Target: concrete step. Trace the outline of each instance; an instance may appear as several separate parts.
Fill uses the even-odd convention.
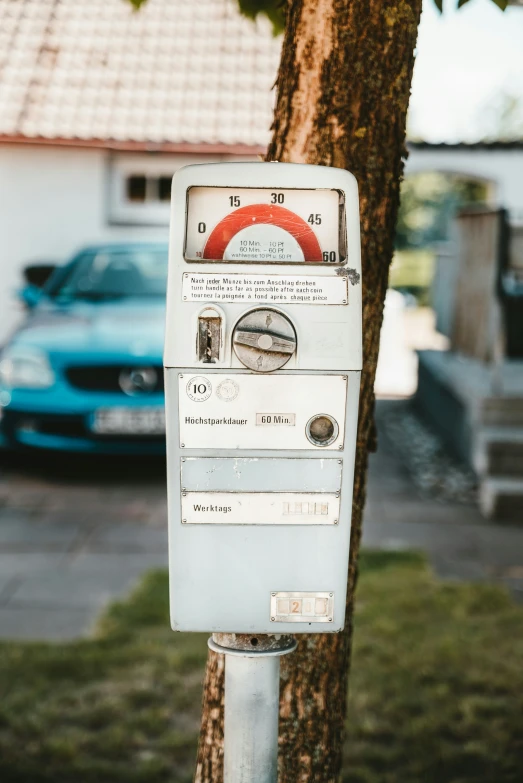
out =
[[[523,397],[508,396],[506,397],[488,397],[483,399],[480,404],[480,423],[485,426],[498,426],[523,427]]]
[[[493,477],[486,477],[480,482],[479,495],[479,501],[481,512],[486,517],[502,521],[523,525],[523,478]]]
[[[477,434],[473,457],[474,468],[480,476],[493,476],[519,478],[523,479],[523,427],[485,427]]]

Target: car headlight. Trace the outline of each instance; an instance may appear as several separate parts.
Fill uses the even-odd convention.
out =
[[[34,348],[17,346],[5,349],[0,356],[0,385],[9,388],[26,388],[39,389],[48,388],[54,384],[55,376],[46,353]]]

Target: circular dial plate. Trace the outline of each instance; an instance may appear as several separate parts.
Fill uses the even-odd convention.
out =
[[[258,372],[270,372],[281,368],[287,363],[296,350],[296,333],[291,323],[282,313],[269,309],[260,308],[252,311],[243,316],[237,323],[233,333],[233,348],[240,361],[248,368]]]
[[[193,187],[188,190],[188,205],[185,256],[188,261],[222,261],[234,263],[311,263],[339,264],[345,262],[345,250],[340,245],[340,193],[335,190],[313,190],[246,188]]]

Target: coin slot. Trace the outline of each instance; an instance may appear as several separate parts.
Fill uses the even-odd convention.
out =
[[[223,341],[222,337],[223,331],[223,320],[219,312],[213,308],[207,308],[202,311],[198,317],[197,352],[199,361],[203,363],[215,363],[219,361]]]
[[[331,416],[327,414],[319,414],[312,417],[308,422],[306,426],[306,434],[309,441],[316,446],[321,447],[325,447],[330,445],[338,438],[339,428],[337,421]]]

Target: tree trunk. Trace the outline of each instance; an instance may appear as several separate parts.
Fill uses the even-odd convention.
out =
[[[374,447],[373,390],[384,301],[391,258],[403,166],[405,129],[417,33],[422,0],[290,0],[277,86],[277,98],[272,139],[266,160],[327,165],[347,169],[357,177],[360,192],[363,280],[363,371],[362,375],[352,517],[351,546],[345,632],[335,635],[299,635],[298,651],[283,659],[280,714],[280,783],[333,783],[339,779],[348,685],[354,601],[366,480],[368,451]],[[223,776],[223,657],[210,652],[205,679],[202,722],[195,783],[221,783]]]

